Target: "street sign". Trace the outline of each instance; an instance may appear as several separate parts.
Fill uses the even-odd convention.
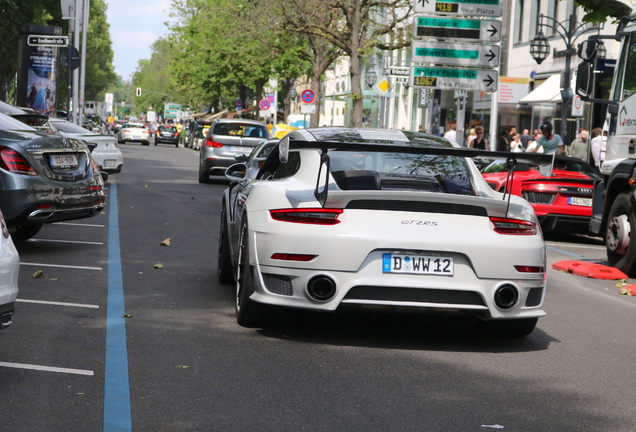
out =
[[[299,108],[301,108],[301,114],[315,114],[316,112],[316,105],[303,105]]]
[[[169,118],[176,119],[179,115],[179,113],[181,109],[181,105],[176,103],[166,102],[164,105],[164,118],[168,119]]]
[[[374,88],[380,92],[382,96],[383,96],[387,97],[390,92],[393,88],[393,86],[387,77],[382,77],[374,86]]]
[[[397,84],[408,84],[409,80],[409,77],[407,76],[396,76],[398,77],[393,77],[393,81]]]
[[[503,0],[415,0],[414,13],[428,13],[432,14],[437,13],[457,15],[471,15],[495,17],[502,17],[502,4]]]
[[[241,110],[242,108],[242,101],[241,99],[237,99],[236,98],[235,103],[237,110]]]
[[[495,20],[464,19],[435,16],[416,16],[414,19],[413,36],[417,38],[425,37],[429,37],[470,41],[496,42],[500,41],[501,33],[501,21]]]
[[[268,111],[271,107],[271,102],[267,99],[262,99],[259,103],[259,108],[264,111]]]
[[[308,89],[304,90],[301,94],[301,99],[304,103],[309,104],[313,103],[315,100],[315,94],[312,90]]]
[[[418,107],[422,108],[426,108],[428,105],[428,103],[431,99],[431,90],[426,88],[420,88],[419,91]]]
[[[434,42],[412,41],[412,58],[413,62],[452,65],[498,67],[500,60],[500,47],[496,45],[470,44],[454,44],[439,42]]]
[[[56,47],[64,47],[68,45],[68,36],[37,35],[28,35],[27,40],[27,44],[30,46]]]
[[[409,76],[410,74],[410,67],[390,67],[389,70],[389,75],[396,76]]]
[[[470,69],[462,69],[442,67],[436,67],[414,66],[412,69],[410,85],[417,88],[421,87],[426,88],[448,90],[460,90],[483,91],[493,92],[498,90],[498,72],[494,70]]]

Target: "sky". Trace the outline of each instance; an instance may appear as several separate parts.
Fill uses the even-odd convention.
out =
[[[168,33],[168,29],[164,24],[169,18],[171,0],[105,0],[108,6],[107,13],[107,20],[110,25],[110,33],[114,55],[114,62],[115,72],[125,80],[130,80],[137,67],[139,59],[150,59],[151,53],[151,46],[156,39]]]

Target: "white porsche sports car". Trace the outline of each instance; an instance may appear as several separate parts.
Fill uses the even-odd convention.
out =
[[[219,242],[218,273],[221,283],[235,283],[237,320],[242,326],[259,327],[267,325],[268,308],[275,306],[332,311],[341,306],[386,306],[420,308],[423,312],[468,313],[474,317],[476,327],[498,335],[525,336],[532,332],[541,315],[546,283],[546,253],[540,225],[531,205],[521,198],[493,192],[469,157],[484,156],[508,159],[511,169],[517,161],[531,162],[550,169],[551,156],[462,149],[444,139],[421,133],[393,130],[341,128],[296,129],[280,141],[253,179],[243,162],[228,167],[226,177],[232,182],[223,197]]]

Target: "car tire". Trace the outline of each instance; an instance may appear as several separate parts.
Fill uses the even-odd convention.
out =
[[[20,242],[25,241],[35,236],[39,232],[43,225],[44,224],[37,224],[33,225],[23,225],[17,226],[10,231],[13,242]]]
[[[528,336],[535,328],[539,318],[520,318],[522,319],[498,320],[493,320],[485,321],[478,319],[476,319],[473,325],[473,329],[476,334],[480,336],[495,337],[514,337],[518,338]]]
[[[636,235],[632,236],[629,234],[636,233],[636,216],[632,193],[625,192],[618,195],[613,203],[609,214],[605,239],[608,261],[610,265],[619,269],[630,277],[636,277]]]
[[[234,280],[233,269],[231,261],[230,248],[226,220],[226,208],[225,203],[222,206],[220,227],[219,240],[218,257],[217,270],[219,282],[223,284],[231,284],[235,282]]]
[[[209,173],[205,172],[202,171],[201,166],[199,169],[199,183],[203,183],[205,184],[210,183],[210,177]]]
[[[249,233],[247,221],[243,221],[239,242],[239,249],[238,254],[235,291],[236,297],[236,311],[237,321],[240,326],[251,328],[262,327],[264,323],[264,319],[265,305],[253,301],[249,298],[254,292],[254,283],[252,270],[249,261]]]

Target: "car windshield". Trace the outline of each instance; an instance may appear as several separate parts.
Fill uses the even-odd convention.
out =
[[[0,130],[16,130],[31,131],[35,132],[37,130],[24,123],[4,114],[0,114]]]
[[[159,126],[158,130],[161,132],[176,132],[176,127]]]
[[[252,137],[263,138],[267,138],[268,136],[267,128],[265,126],[240,123],[218,123],[214,128],[213,134],[217,135],[230,136]]]
[[[125,128],[143,128],[145,127],[141,124],[128,123],[123,126]]]
[[[411,154],[395,152],[367,152],[335,151],[329,153],[331,171],[335,178],[354,177],[365,173],[379,178],[382,189],[420,190],[445,192],[471,195],[475,194],[472,186],[470,170],[464,158],[454,156]]]
[[[51,121],[52,125],[57,129],[61,131],[66,133],[81,134],[94,134],[94,133],[86,129],[72,123],[63,121]]]

